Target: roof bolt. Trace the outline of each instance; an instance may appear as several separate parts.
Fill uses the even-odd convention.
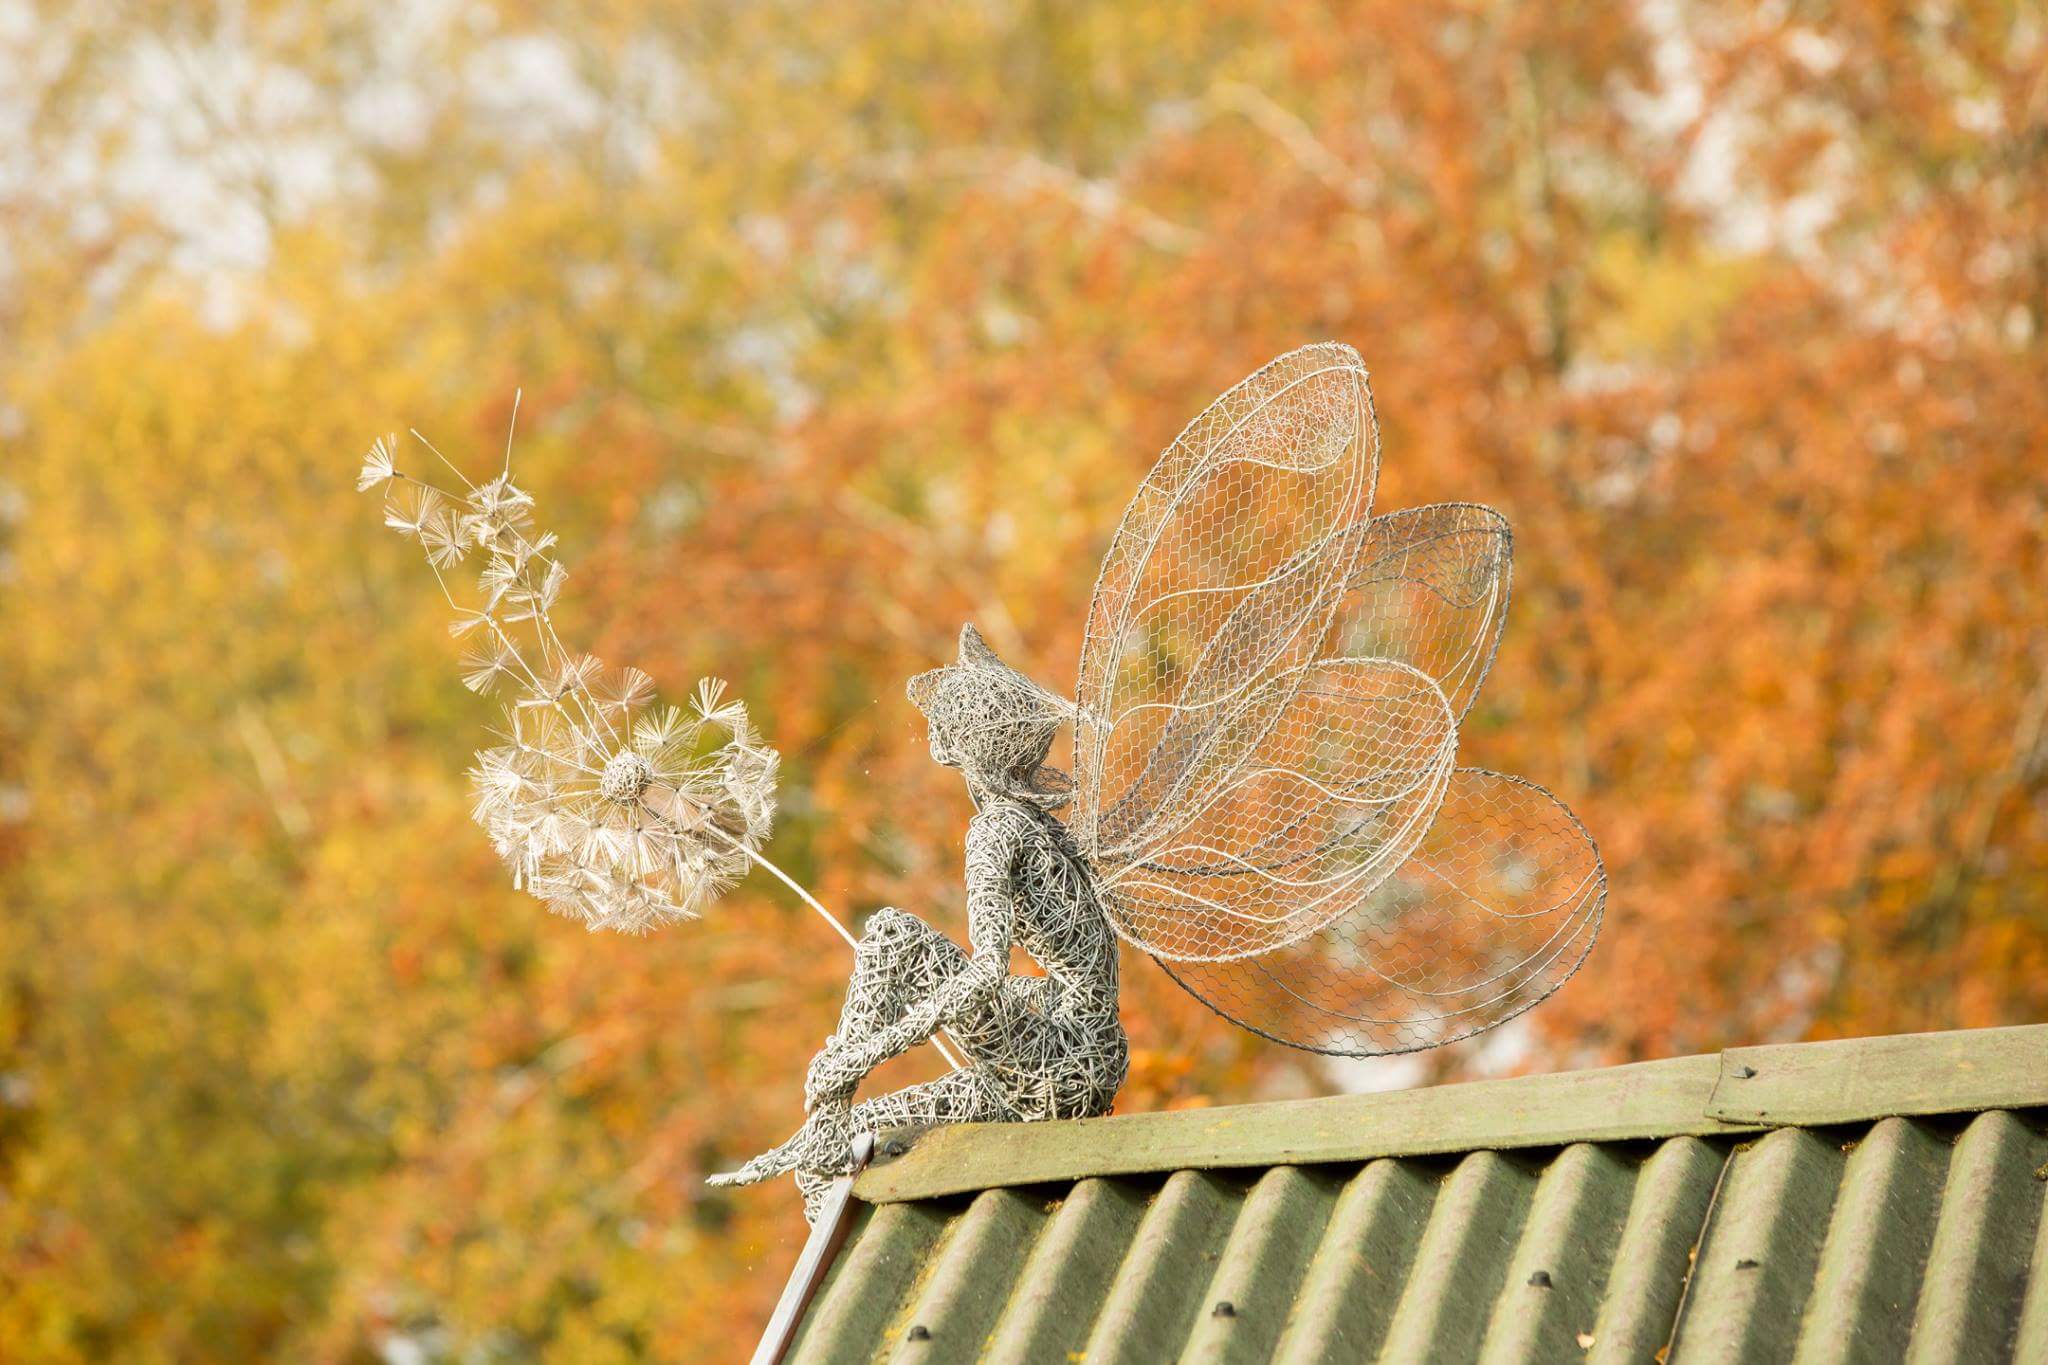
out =
[[[1758,1075],[1753,1067],[1743,1064],[1736,1067],[1733,1074],[1736,1079],[1746,1080]]]
[[[1218,1302],[1212,1311],[1212,1316],[1218,1318],[1236,1318],[1237,1311],[1232,1301],[1224,1300]]]
[[[1538,1269],[1529,1278],[1527,1282],[1530,1286],[1545,1289],[1553,1287],[1552,1278],[1546,1270]]]
[[[1736,1261],[1735,1266],[1736,1270],[1749,1270],[1757,1268],[1760,1264],[1757,1260],[1749,1258],[1741,1258]]]
[[[913,1341],[927,1341],[931,1339],[931,1334],[928,1328],[921,1324],[914,1324],[906,1331],[906,1339]]]

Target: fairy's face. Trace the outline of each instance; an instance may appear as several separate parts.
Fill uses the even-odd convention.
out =
[[[938,720],[930,719],[928,740],[931,755],[934,761],[944,766],[958,768],[962,766],[962,758],[947,728]]]

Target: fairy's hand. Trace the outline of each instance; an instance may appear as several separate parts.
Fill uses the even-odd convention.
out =
[[[948,1009],[952,1002],[951,994],[943,989],[913,1005],[906,1013],[901,1025],[912,1046],[936,1033],[949,1016]]]
[[[963,970],[942,986],[928,1003],[931,1029],[967,1023],[990,1006],[1008,974],[1006,962],[995,958],[992,954],[977,954]]]
[[[828,1037],[823,1048],[814,1056],[807,1069],[805,1080],[805,1112],[810,1113],[822,1105],[847,1100],[875,1063],[864,1061],[855,1050],[834,1037]]]

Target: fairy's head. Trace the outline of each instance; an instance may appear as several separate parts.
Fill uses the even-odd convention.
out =
[[[912,677],[907,688],[909,698],[928,719],[932,757],[942,764],[960,768],[976,792],[1010,797],[1051,811],[1068,802],[1073,792],[1071,777],[1044,763],[1059,726],[1072,715],[1072,705],[1001,661],[971,624],[962,627],[957,662]]]

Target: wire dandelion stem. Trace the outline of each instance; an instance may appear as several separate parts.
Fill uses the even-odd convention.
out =
[[[752,849],[742,849],[752,862],[780,881],[831,926],[836,933],[852,948],[858,951],[858,940],[835,915],[814,897],[811,892],[766,856]],[[965,1063],[943,1039],[934,1034],[931,1043],[952,1067],[958,1069],[964,1068]]]

